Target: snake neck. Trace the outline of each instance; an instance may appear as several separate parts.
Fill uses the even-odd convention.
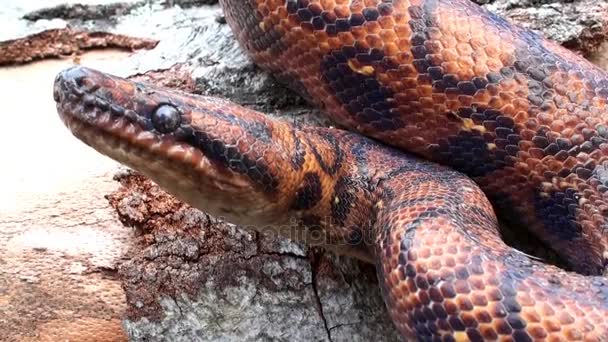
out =
[[[371,261],[369,243],[376,210],[382,196],[379,185],[399,163],[400,152],[392,151],[378,154],[373,151],[386,149],[365,138],[340,130],[328,128],[298,128],[290,123],[271,119],[265,115],[220,99],[194,96],[127,80],[82,67],[74,67],[59,74],[55,80],[54,95],[60,117],[75,136],[98,151],[146,175],[178,198],[217,217],[262,232],[270,231],[310,245],[321,245],[340,253]]]
[[[514,225],[523,227],[552,249],[573,269],[586,274],[601,274],[608,264],[608,180],[606,176],[608,149],[608,74],[582,58],[532,32],[518,27],[467,0],[343,1],[295,1],[220,0],[228,23],[241,45],[254,62],[324,110],[339,125],[438,163],[449,166],[472,177],[490,197],[499,215]]]

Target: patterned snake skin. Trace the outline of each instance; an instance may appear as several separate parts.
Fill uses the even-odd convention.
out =
[[[235,223],[245,224],[376,263],[383,296],[392,318],[405,340],[436,341],[567,341],[608,341],[608,280],[598,275],[605,267],[608,172],[607,74],[584,60],[465,1],[337,0],[222,0],[226,19],[255,62],[325,109],[340,124],[436,162],[444,163],[473,177],[504,216],[515,217],[556,251],[582,274],[570,273],[529,258],[502,242],[492,206],[474,182],[462,174],[345,131],[327,128],[297,127],[217,98],[200,97],[138,83],[80,67],[66,69],[55,79],[54,96],[60,116],[74,135],[95,149],[143,173],[189,204]]]

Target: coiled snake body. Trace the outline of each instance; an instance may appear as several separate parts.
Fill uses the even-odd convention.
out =
[[[375,263],[385,301],[394,322],[404,338],[425,341],[505,340],[510,341],[608,340],[608,281],[600,275],[608,258],[606,224],[608,213],[608,78],[606,73],[571,53],[464,0],[222,0],[226,17],[239,41],[257,63],[322,108],[341,125],[469,175],[475,182],[458,172],[422,160],[353,133],[331,128],[296,127],[220,99],[195,96],[134,82],[78,66],[58,74],[53,93],[60,116],[75,136],[104,154],[137,169],[189,204],[235,223],[275,227],[277,233]],[[475,183],[485,191],[501,214],[514,218],[555,250],[580,274],[567,272],[529,258],[502,243],[491,204]],[[285,228],[292,219],[298,222],[297,228]]]

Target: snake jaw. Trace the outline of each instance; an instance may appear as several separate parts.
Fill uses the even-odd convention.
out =
[[[59,117],[74,136],[99,152],[144,174],[176,196],[195,207],[235,223],[263,223],[280,221],[268,203],[257,199],[267,196],[249,175],[241,173],[218,160],[211,145],[225,144],[229,146],[228,135],[222,132],[222,125],[218,125],[212,113],[197,110],[191,104],[195,98],[176,92],[164,90],[111,76],[83,67],[72,67],[61,72],[56,77],[53,92]],[[154,112],[170,106],[179,110],[180,124],[173,132],[161,132],[154,127]],[[196,137],[214,136],[213,141],[207,141],[205,146]],[[218,100],[210,99],[208,104],[218,105]],[[196,101],[205,101],[201,96]]]

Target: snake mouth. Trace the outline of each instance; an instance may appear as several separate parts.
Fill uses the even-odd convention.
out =
[[[205,111],[206,108],[219,105],[217,101],[165,89],[120,78],[87,68],[76,66],[60,72],[55,79],[53,95],[59,117],[74,136],[100,153],[142,173],[182,200],[213,215],[230,219],[237,223],[243,222],[250,223],[250,213],[266,211],[267,202],[261,201],[256,204],[251,204],[259,195],[259,188],[248,175],[240,172],[238,168],[230,168],[233,162],[223,160],[225,153],[221,148],[230,144],[230,134],[222,136],[223,132],[231,133],[217,123],[212,112]]]
[[[80,67],[72,67],[59,73],[55,79],[53,95],[60,118],[73,135],[99,152],[127,165],[143,172],[166,159],[174,163],[186,163],[195,168],[208,168],[203,155],[193,147],[178,141],[172,135],[163,135],[153,131],[151,120],[146,115],[137,112],[137,104],[130,95],[136,93],[134,83],[115,78],[91,69]]]

